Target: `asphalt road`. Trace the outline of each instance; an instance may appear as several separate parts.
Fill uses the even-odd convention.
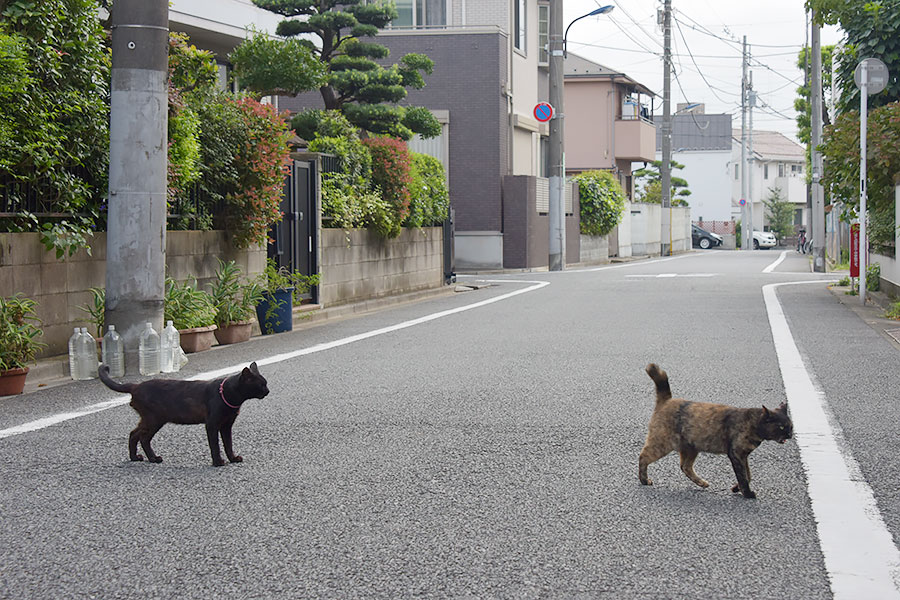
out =
[[[0,598],[403,598],[411,596],[493,598],[828,598],[833,597],[798,445],[766,443],[750,456],[756,501],[730,493],[735,477],[724,456],[700,455],[695,468],[712,486],[700,490],[681,473],[674,454],[649,467],[654,486],[639,486],[636,465],[654,402],[653,387],[643,368],[654,361],[668,371],[675,396],[745,406],[776,406],[787,398],[761,289],[768,283],[822,279],[809,272],[808,259],[791,251],[772,273],[763,273],[780,252],[710,252],[567,272],[482,276],[491,286],[192,355],[184,376],[271,359],[260,368],[269,381],[270,396],[246,403],[234,428],[235,450],[245,458],[241,464],[212,468],[203,427],[167,425],[153,440],[163,464],[129,463],[126,439],[137,418],[131,408],[122,405],[13,435],[9,428],[119,397],[96,381],[78,382],[0,402]],[[896,451],[898,350],[821,284],[780,288],[778,295],[798,348],[867,484],[894,540],[900,535],[900,462]]]

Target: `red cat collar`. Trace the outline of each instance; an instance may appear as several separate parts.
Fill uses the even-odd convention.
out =
[[[224,393],[224,384],[227,379],[226,377],[220,384],[219,388],[220,396],[223,402],[229,407],[237,410],[241,409],[239,405],[237,406],[230,404],[226,399]]]

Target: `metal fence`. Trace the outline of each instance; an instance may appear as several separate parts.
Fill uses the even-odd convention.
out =
[[[726,221],[702,221],[695,221],[692,223],[708,232],[723,235],[734,235],[736,232],[736,225],[734,220]]]

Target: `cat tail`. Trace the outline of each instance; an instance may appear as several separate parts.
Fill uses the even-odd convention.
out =
[[[672,398],[672,395],[669,384],[668,377],[665,371],[661,370],[655,363],[651,363],[646,368],[646,372],[654,382],[656,386],[657,397],[656,401],[659,403],[664,402]]]
[[[101,381],[109,388],[115,391],[125,393],[131,393],[135,386],[135,384],[124,384],[114,381],[109,375],[109,367],[106,365],[101,365],[98,370],[98,374]]]

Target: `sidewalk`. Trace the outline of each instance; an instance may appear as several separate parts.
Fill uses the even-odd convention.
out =
[[[860,317],[864,322],[890,342],[896,349],[900,350],[900,321],[884,317],[885,313],[896,300],[890,297],[886,293],[879,291],[868,291],[866,295],[867,305],[863,306],[858,295],[848,295],[849,287],[833,285],[828,288],[834,297]]]
[[[293,317],[293,330],[300,330],[320,324],[326,321],[333,321],[401,305],[475,289],[469,286],[451,284],[432,289],[364,301],[359,303],[326,307],[311,304],[295,307]],[[69,374],[68,355],[60,355],[40,359],[30,368],[23,393],[27,394],[42,389],[64,385],[73,381]]]

